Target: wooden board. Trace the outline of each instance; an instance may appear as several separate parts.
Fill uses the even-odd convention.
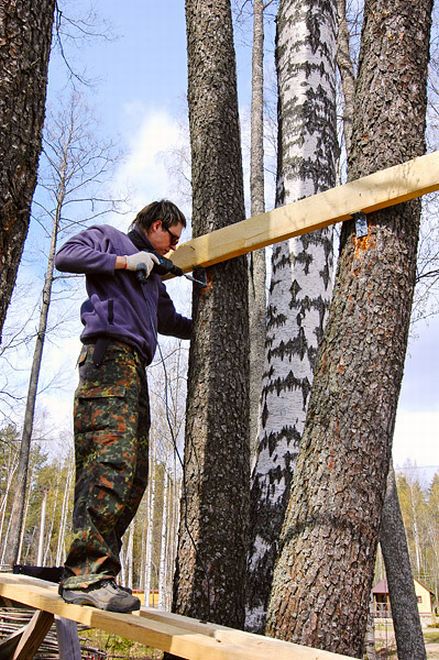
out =
[[[433,152],[393,167],[382,170],[370,175],[318,194],[236,223],[191,240],[181,245],[171,256],[174,263],[187,272],[198,266],[207,267],[271,244],[329,226],[340,221],[351,219],[354,213],[361,212],[368,213],[419,197],[427,193],[439,190],[439,152]]]
[[[121,614],[103,611],[90,607],[66,604],[57,594],[57,585],[24,575],[0,573],[0,595],[42,611],[47,612],[136,641],[148,646],[170,652],[188,660],[263,660],[276,654],[276,660],[334,660],[348,657],[259,636],[212,624],[206,624],[181,616],[157,611],[147,608],[136,614]]]

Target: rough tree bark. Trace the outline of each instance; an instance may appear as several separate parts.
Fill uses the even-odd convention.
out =
[[[44,116],[48,66],[55,4],[55,0],[42,0],[36,3],[31,0],[0,0],[0,221],[0,340],[7,309],[15,282],[29,223],[31,202],[36,182],[38,160],[41,149],[41,139]]]
[[[404,364],[414,284],[420,203],[411,202],[369,216],[367,237],[356,237],[354,222],[346,223],[343,227],[339,265],[329,319],[318,359],[301,449],[281,540],[281,553],[275,572],[267,626],[267,633],[308,645],[358,657],[362,650],[397,405]],[[350,159],[350,178],[356,178],[424,153],[427,65],[432,0],[422,0],[411,6],[403,0],[366,0]]]
[[[392,574],[388,581],[392,605],[392,613],[398,650],[400,657],[422,658],[421,649],[425,649],[423,637],[408,550],[407,541],[403,520],[401,515],[393,468],[390,463],[385,500],[382,515],[380,541],[387,566]],[[350,155],[355,81],[354,67],[350,53],[350,42],[346,9],[346,0],[337,0],[339,25],[337,44],[337,61],[342,85],[344,105],[343,126],[346,153]],[[373,617],[369,616],[368,630],[371,627],[371,636],[373,640]]]
[[[248,283],[246,258],[238,258],[208,269],[208,288],[195,288],[193,298],[194,332],[190,347],[183,489],[173,608],[175,612],[239,628],[244,624],[244,584],[247,538],[249,465],[248,354]],[[192,221],[193,232],[196,237],[244,218],[244,203],[234,54],[230,2],[226,0],[186,0],[189,78],[189,114],[192,160],[193,211]]]
[[[273,251],[271,284],[268,298],[266,351],[262,395],[262,420],[255,466],[252,477],[250,525],[251,537],[246,600],[246,628],[254,632],[263,632],[274,564],[277,554],[278,540],[288,498],[290,484],[304,423],[317,347],[322,335],[331,293],[332,251],[332,231],[325,230],[275,245]],[[279,92],[278,119],[279,123],[277,191],[277,206],[317,193],[334,185],[337,148],[335,106],[335,55],[336,13],[335,0],[282,0],[278,7],[276,61]]]

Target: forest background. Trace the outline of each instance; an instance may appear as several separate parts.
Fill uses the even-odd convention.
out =
[[[92,215],[105,212],[100,220],[125,229],[136,211],[153,198],[169,197],[183,208],[190,219],[189,152],[186,121],[186,42],[183,4],[170,0],[159,4],[132,2],[130,12],[115,2],[94,2],[91,14],[89,2],[65,3],[62,45],[54,43],[50,65],[46,141],[62,108],[66,113],[73,101],[78,123],[91,138],[108,147],[107,171],[85,191],[92,204],[76,200],[60,242]],[[33,435],[32,467],[21,556],[22,563],[61,564],[68,540],[73,472],[71,427],[73,391],[76,385],[75,363],[79,349],[78,308],[84,296],[83,281],[59,279],[55,283]],[[439,447],[436,440],[439,417],[438,385],[439,371],[437,301],[433,292],[427,307],[419,309],[419,319],[413,327],[395,430],[394,456],[415,575],[423,578],[437,592],[438,561],[435,547],[439,485]],[[187,345],[163,341],[164,364],[159,354],[150,372],[154,417],[152,444],[154,475],[136,522],[126,540],[124,569],[127,583],[147,590],[148,584],[160,590],[162,605],[169,605],[169,586],[172,580],[173,553],[165,550],[174,547],[178,511],[179,459],[174,450],[174,442],[182,446]],[[48,226],[44,217],[49,183],[49,165],[44,153],[40,161],[40,185],[36,193],[31,227],[3,337],[0,391],[1,439],[6,450],[2,454],[0,520],[3,555],[7,542],[13,480],[48,250]],[[238,60],[238,82],[244,153],[245,177],[248,181],[248,160],[250,97],[251,17],[235,3],[235,35]],[[272,68],[275,3],[266,16],[267,41],[266,76],[267,97],[266,172],[266,206],[274,207],[275,76]],[[186,281],[168,285],[180,311],[190,313],[190,289]]]

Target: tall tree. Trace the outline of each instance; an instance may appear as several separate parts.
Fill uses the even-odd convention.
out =
[[[248,573],[246,627],[255,632],[263,632],[278,541],[288,499],[291,480],[305,418],[317,347],[322,335],[331,292],[332,252],[332,230],[325,230],[275,245],[273,249],[271,282],[268,299],[266,351],[262,396],[262,423],[256,462],[252,477],[250,531],[251,543]],[[278,116],[279,134],[278,143],[277,206],[320,192],[335,185],[335,161],[337,153],[335,102],[335,60],[336,14],[335,0],[281,0],[277,20],[276,63],[279,93]]]
[[[251,113],[250,179],[250,190],[251,212],[252,217],[265,211],[264,161],[264,11],[266,4],[263,0],[253,0],[252,80]],[[265,317],[266,297],[265,286],[266,274],[265,249],[261,249],[249,254],[249,320],[250,342],[250,435],[251,451],[253,455],[257,439],[257,435],[259,424],[259,403],[264,363],[263,359],[265,342]]]
[[[0,0],[0,159],[1,163],[0,178],[0,289],[0,340],[7,309],[11,296],[29,224],[31,202],[36,183],[38,160],[40,154],[48,72],[48,66],[55,6],[55,0],[42,0],[37,5],[31,0]]]
[[[35,409],[54,281],[54,261],[59,232],[77,225],[70,214],[73,205],[86,212],[81,216],[81,224],[89,222],[99,216],[117,209],[116,200],[108,199],[103,192],[104,180],[114,163],[111,144],[101,143],[94,138],[94,127],[88,114],[75,94],[64,109],[61,103],[58,113],[51,117],[45,132],[44,147],[45,166],[40,181],[41,190],[47,194],[48,200],[34,202],[40,212],[38,220],[49,226],[47,233],[50,237],[50,242],[39,316],[39,321],[28,387],[13,508],[11,515],[12,520],[11,531],[6,558],[8,564],[16,563],[23,518],[28,466],[34,421]]]
[[[362,650],[394,425],[406,349],[415,276],[420,202],[410,202],[369,216],[367,236],[357,236],[354,222],[344,223],[337,277],[327,326],[319,355],[295,477],[281,538],[281,553],[275,571],[267,625],[267,633],[308,645],[356,656],[360,655]],[[403,0],[366,0],[359,71],[357,80],[349,174],[352,179],[409,159],[424,152],[427,71],[432,0],[422,0],[410,6]]]
[[[238,258],[208,269],[208,285],[206,289],[194,288],[193,301],[194,329],[189,358],[188,391],[183,488],[173,608],[176,612],[236,627],[242,626],[244,613],[244,584],[247,530],[249,465],[248,356],[248,285],[246,258]],[[231,10],[229,0],[186,0],[189,80],[189,114],[192,160],[193,213],[192,220],[193,232],[196,237],[244,218],[244,201]]]
[[[400,509],[393,466],[391,462],[387,482],[386,493],[381,522],[380,541],[384,557],[392,607],[392,613],[399,656],[422,658],[425,653],[424,641],[410,562],[405,529]],[[337,61],[342,84],[344,109],[343,116],[343,134],[346,153],[350,155],[354,98],[355,76],[351,53],[349,32],[346,11],[346,0],[337,0],[339,25],[337,44]],[[372,632],[367,638],[373,637],[373,618],[369,616],[369,627]]]

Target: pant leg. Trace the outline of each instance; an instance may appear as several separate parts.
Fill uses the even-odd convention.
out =
[[[132,521],[138,509],[147,485],[148,477],[148,454],[149,446],[148,437],[150,426],[150,410],[148,390],[146,375],[143,365],[139,364],[138,367],[141,385],[139,395],[139,410],[137,430],[136,436],[137,440],[136,451],[136,463],[135,472],[131,487],[126,499],[126,505],[123,512],[117,522],[116,528],[116,532],[121,544],[122,537]]]
[[[105,577],[115,576],[120,570],[119,554],[120,546],[120,520],[124,519],[125,506],[131,501],[131,494],[136,478],[139,441],[138,435],[139,419],[144,415],[140,412],[145,384],[138,369],[138,359],[135,353],[115,344],[110,344],[101,365],[97,367],[92,363],[93,347],[88,347],[85,363],[80,368],[80,382],[75,395],[75,448],[76,470],[75,500],[73,518],[73,541],[65,565],[68,578],[62,583],[69,588],[84,587]]]

